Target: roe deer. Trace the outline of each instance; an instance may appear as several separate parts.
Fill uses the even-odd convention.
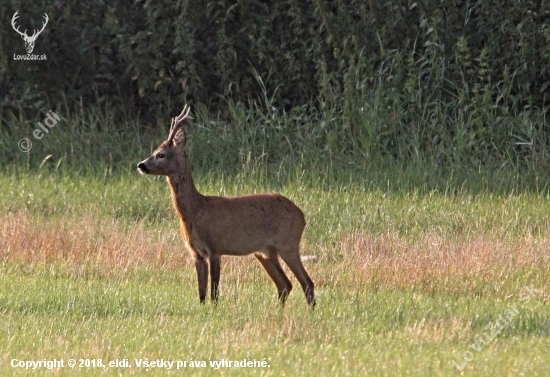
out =
[[[253,253],[260,262],[277,287],[279,300],[283,305],[293,286],[279,263],[278,255],[282,258],[301,284],[309,306],[315,307],[314,285],[302,264],[299,252],[299,245],[306,222],[302,211],[291,201],[285,197],[277,194],[266,194],[235,197],[203,196],[197,190],[194,184],[188,159],[185,151],[186,135],[183,129],[177,127],[190,114],[187,104],[180,115],[172,119],[168,137],[150,157],[138,164],[138,169],[142,174],[165,175],[170,187],[173,204],[180,221],[181,235],[194,260],[198,279],[199,298],[201,303],[205,301],[209,267],[211,282],[211,300],[217,303],[220,274],[220,255],[247,255]]]

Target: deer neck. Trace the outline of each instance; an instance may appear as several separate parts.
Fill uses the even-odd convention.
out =
[[[171,194],[174,207],[182,224],[187,226],[191,224],[201,205],[203,197],[196,188],[194,184],[188,159],[184,152],[183,161],[183,166],[178,172],[168,176],[167,178],[171,189]]]

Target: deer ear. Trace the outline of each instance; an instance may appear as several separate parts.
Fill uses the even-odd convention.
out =
[[[186,135],[183,129],[181,128],[180,127],[174,136],[173,140],[176,145],[181,144],[184,146],[186,142]]]

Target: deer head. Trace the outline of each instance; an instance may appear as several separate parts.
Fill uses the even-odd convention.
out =
[[[185,105],[181,114],[176,117],[172,118],[168,139],[162,143],[150,157],[138,164],[138,169],[141,174],[164,175],[169,175],[181,169],[182,163],[181,159],[184,159],[184,149],[186,142],[186,135],[183,128],[178,128],[179,124],[185,119],[189,117],[190,106]]]
[[[45,28],[47,24],[49,19],[46,13],[44,16],[44,22],[41,30],[34,30],[33,36],[28,36],[26,33],[26,28],[24,32],[20,32],[18,28],[15,24],[16,20],[18,17],[18,11],[16,11],[11,21],[12,26],[15,31],[19,33],[25,42],[25,48],[28,54],[33,52],[35,42],[38,36]]]

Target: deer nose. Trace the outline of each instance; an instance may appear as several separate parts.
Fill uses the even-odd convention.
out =
[[[143,173],[148,173],[148,170],[143,162],[140,162],[137,166],[139,171]]]

